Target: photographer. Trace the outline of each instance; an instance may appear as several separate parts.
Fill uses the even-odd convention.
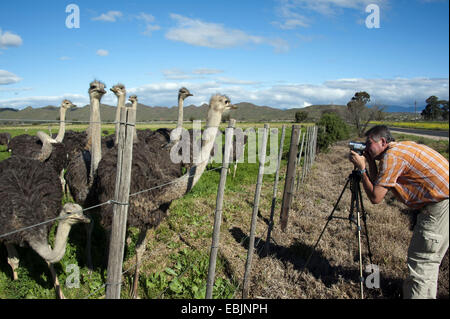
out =
[[[382,124],[372,128],[366,132],[366,147],[362,156],[353,151],[350,152],[349,159],[361,173],[363,186],[368,197],[373,204],[379,204],[390,189],[396,198],[409,207],[420,210],[409,247],[407,263],[409,274],[403,285],[403,298],[410,299],[436,298],[439,267],[449,245],[449,162],[440,154],[427,146],[408,141],[398,142],[392,137],[388,128]],[[379,161],[379,166],[377,167],[375,160]],[[366,159],[368,164],[368,170],[366,170]]]

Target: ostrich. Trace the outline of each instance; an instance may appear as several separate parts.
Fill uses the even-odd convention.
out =
[[[191,167],[187,173],[182,176],[180,166],[172,162],[170,158],[170,149],[161,148],[157,140],[153,140],[153,144],[144,141],[134,144],[131,177],[131,193],[151,188],[171,182],[173,183],[129,198],[128,225],[137,227],[141,230],[136,250],[136,266],[134,282],[132,292],[132,297],[137,297],[137,289],[140,263],[148,242],[147,233],[150,228],[157,227],[166,215],[172,201],[181,197],[193,188],[204,171],[208,162],[223,112],[236,107],[231,104],[228,97],[221,95],[216,95],[211,98],[208,111],[206,126],[202,143],[202,150],[197,164]],[[103,156],[97,171],[96,192],[99,196],[99,201],[103,202],[114,197],[115,189],[117,154],[117,146]],[[101,206],[101,223],[107,229],[111,229],[113,206],[109,205]]]
[[[45,224],[10,234],[1,240],[5,242],[8,253],[8,262],[12,268],[14,281],[18,279],[17,270],[19,259],[14,245],[22,246],[26,243],[46,261],[52,274],[55,289],[58,297],[64,298],[55,272],[52,264],[61,260],[64,255],[69,232],[72,225],[82,222],[87,224],[90,220],[82,214],[82,208],[78,205],[69,203],[61,207],[62,190],[57,172],[45,161],[50,155],[52,148],[52,139],[44,133],[40,132],[38,134],[43,144],[41,153],[29,158],[15,155],[5,160],[0,163],[0,201],[2,205],[0,209],[0,233],[5,234],[49,220],[59,217],[67,217],[59,222],[53,248],[48,245],[48,234],[51,227],[50,223]]]
[[[106,92],[104,84],[96,80],[90,83],[89,93],[90,99],[90,122],[87,130],[84,149],[78,146],[71,155],[71,158],[67,166],[66,181],[72,196],[75,202],[83,207],[87,207],[91,205],[95,202],[95,195],[91,191],[96,171],[101,158],[102,151],[101,146],[100,101],[102,97]],[[93,221],[86,228],[87,237],[86,246],[87,265],[89,269],[92,269],[91,248],[90,241],[93,228]]]
[[[121,110],[125,107],[126,91],[125,87],[124,85],[119,83],[119,84],[114,85],[110,90],[111,91],[115,94],[118,100],[116,112],[115,117],[115,136],[114,145],[117,145],[118,141],[119,127],[120,118]]]
[[[11,139],[11,137],[10,133],[6,132],[2,133],[0,133],[0,145],[4,145],[8,147],[9,148],[8,146]]]
[[[183,119],[183,114],[184,100],[188,97],[193,95],[185,88],[183,87],[179,89],[178,96],[178,113],[177,126],[175,129],[161,128],[150,134],[143,133],[137,132],[139,137],[142,133],[144,139],[146,139],[147,143],[160,143],[160,146],[166,149],[172,148],[180,139],[182,131]]]
[[[68,100],[66,99],[62,101],[60,108],[60,122],[58,134],[55,139],[51,139],[51,143],[53,143],[53,150],[50,157],[47,160],[48,164],[59,174],[63,189],[65,184],[64,180],[63,171],[67,164],[67,154],[65,146],[62,142],[65,136],[65,115],[68,110],[77,106]],[[15,137],[9,142],[9,147],[12,156],[17,155],[23,157],[33,158],[35,155],[40,153],[43,144],[38,136],[24,134]]]
[[[84,207],[87,205],[88,195],[94,180],[95,173],[101,158],[101,136],[100,113],[99,107],[102,96],[106,93],[104,84],[98,81],[93,81],[90,85],[89,91],[90,101],[90,121],[84,147],[79,147],[71,154],[71,158],[67,166],[66,181],[74,201]]]
[[[184,87],[183,87],[179,89],[178,98],[178,116],[177,127],[173,130],[171,132],[171,140],[174,144],[175,143],[180,140],[182,127],[183,127],[183,113],[184,101],[187,97],[192,96],[194,95],[189,92],[189,90]]]
[[[12,154],[10,155],[17,155],[29,157],[34,153],[39,153],[42,146],[41,141],[36,136],[32,136],[25,134],[14,137],[10,140],[9,144],[9,148]],[[53,142],[61,143],[63,141],[65,134],[65,114],[70,108],[77,107],[70,101],[66,99],[61,102],[60,111],[60,121],[59,130],[57,135]]]

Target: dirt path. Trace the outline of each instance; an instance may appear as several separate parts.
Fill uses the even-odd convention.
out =
[[[328,154],[318,154],[312,171],[293,201],[287,232],[282,232],[279,226],[279,216],[284,180],[280,181],[274,228],[269,257],[264,257],[261,250],[265,242],[271,204],[273,181],[266,181],[262,190],[257,230],[257,252],[253,259],[250,298],[360,298],[358,254],[355,226],[349,224],[348,220],[331,220],[305,272],[301,274],[305,261],[324,226],[341,191],[353,167],[347,159],[348,150],[346,141],[334,146]],[[382,204],[372,205],[363,192],[363,202],[368,215],[367,223],[374,264],[380,268],[380,289],[365,289],[366,298],[401,298],[401,282],[407,274],[406,263],[407,248],[411,237],[411,212],[389,195]],[[224,221],[220,250],[222,255],[228,262],[229,271],[235,279],[242,283],[247,253],[251,214],[251,208],[248,216],[233,216],[232,221]],[[441,267],[439,297],[447,299],[449,295],[448,252]],[[335,215],[347,218],[350,206],[350,190],[346,190]],[[369,264],[366,241],[362,245],[364,264]],[[251,203],[255,188],[249,185],[247,202]],[[285,176],[284,170],[279,176]]]

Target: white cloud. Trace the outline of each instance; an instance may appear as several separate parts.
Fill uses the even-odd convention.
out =
[[[7,108],[5,107],[21,109],[28,106],[37,107],[41,107],[49,105],[53,105],[56,106],[60,104],[62,100],[67,99],[71,101],[76,105],[85,105],[89,103],[89,98],[85,96],[78,94],[65,94],[57,96],[41,96],[25,97],[9,99],[4,100],[0,100],[0,107]]]
[[[133,16],[133,19],[144,21],[145,25],[145,29],[142,33],[142,34],[147,36],[151,36],[154,31],[157,31],[161,29],[160,25],[152,24],[155,20],[155,18],[153,15],[146,13],[142,12],[138,15]]]
[[[64,61],[71,60],[71,57],[65,56],[63,56],[59,58],[59,60]]]
[[[141,12],[140,14],[136,16],[136,19],[146,21],[144,22],[148,23],[154,22],[155,19],[153,15]]]
[[[311,17],[305,15],[311,15],[311,13],[318,13],[327,16],[334,15],[342,13],[344,9],[360,10],[362,14],[366,14],[364,9],[370,4],[376,4],[385,7],[387,7],[388,0],[278,0],[278,4],[275,10],[277,17],[282,21],[274,21],[272,24],[282,29],[295,29],[301,27],[309,27],[312,22]]]
[[[195,70],[192,72],[195,74],[197,74],[209,75],[223,73],[223,71],[221,70],[215,69],[201,68],[200,68]]]
[[[285,51],[288,46],[284,40],[278,39],[269,39],[264,37],[251,35],[241,30],[227,28],[220,24],[205,22],[197,19],[193,19],[177,14],[171,14],[170,17],[177,22],[177,26],[170,29],[165,35],[167,39],[187,43],[191,45],[220,49],[242,46],[248,44],[258,44],[256,45],[266,44],[273,46],[276,50]]]
[[[4,70],[0,70],[0,85],[4,85],[9,84],[16,83],[22,80],[23,79],[14,74],[8,71]]]
[[[186,101],[184,105],[207,103],[213,94],[221,93],[228,95],[233,103],[248,102],[258,105],[280,108],[298,108],[311,105],[326,104],[346,105],[357,91],[367,91],[371,97],[371,103],[384,105],[413,106],[415,99],[419,105],[424,105],[427,98],[433,94],[441,99],[449,100],[449,79],[417,78],[373,79],[338,79],[317,84],[294,83],[282,84],[271,84],[220,78],[215,80],[206,80],[201,82],[182,79],[168,82],[153,83],[127,89],[128,93],[137,95],[140,103],[152,106],[177,106],[177,96],[179,88],[183,86],[189,89],[195,95]],[[42,96],[0,100],[0,107],[13,107],[20,108],[30,105],[34,107],[49,105],[58,105],[62,99],[67,98],[78,105],[86,105],[89,101],[87,94],[66,94],[57,96]],[[102,103],[113,105],[117,103],[113,94],[109,93],[102,98]],[[179,71],[181,75],[186,73]]]
[[[146,28],[144,32],[143,33],[144,35],[151,36],[153,31],[157,31],[161,29],[159,25],[153,25],[150,24],[146,25]]]
[[[0,87],[0,92],[16,93],[17,94],[18,92],[29,91],[34,89],[30,87],[16,88],[5,87],[5,88]]]
[[[0,48],[7,49],[5,48],[12,47],[19,47],[23,42],[22,38],[20,36],[9,31],[2,32],[2,29],[0,29]]]
[[[165,78],[167,79],[174,80],[189,79],[194,78],[194,76],[183,71],[179,69],[174,68],[174,69],[163,70],[162,72]]]
[[[179,81],[145,85],[129,89],[130,93],[137,94],[141,103],[149,105],[170,106],[175,106],[177,90],[182,86],[186,87],[195,95],[189,98],[189,103],[199,105],[208,101],[210,96],[217,93],[227,94],[234,103],[245,102],[281,108],[296,108],[320,104],[333,104],[346,105],[357,91],[367,91],[371,96],[371,103],[386,105],[409,106],[414,105],[414,100],[421,104],[431,95],[435,95],[442,99],[449,99],[449,79],[412,78],[408,79],[399,78],[393,79],[339,79],[322,83],[318,85],[298,83],[286,84],[271,84],[222,78],[215,80],[200,82]]]
[[[117,18],[123,17],[122,16],[123,14],[119,11],[109,11],[106,13],[104,13],[97,17],[92,18],[92,20],[96,21],[111,22],[116,22]]]
[[[109,51],[108,50],[100,49],[96,51],[96,54],[100,56],[105,56],[109,55]]]
[[[166,79],[175,80],[190,79],[201,78],[205,78],[205,76],[218,74],[223,72],[222,70],[214,69],[202,68],[196,69],[191,72],[188,72],[176,68],[170,69],[169,69],[161,71]]]

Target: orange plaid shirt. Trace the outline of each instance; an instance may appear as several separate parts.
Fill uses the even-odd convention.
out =
[[[437,152],[429,147],[413,142],[406,141],[404,142],[391,142],[388,148],[379,163],[379,168],[378,177],[375,184],[393,189],[396,197],[409,207],[416,208],[420,208],[429,203],[435,203],[449,198],[449,161]]]

